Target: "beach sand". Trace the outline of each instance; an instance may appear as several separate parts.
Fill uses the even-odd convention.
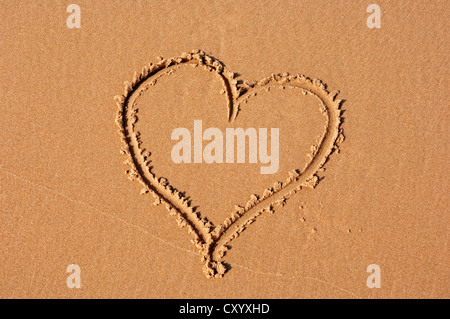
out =
[[[448,144],[448,16],[450,5],[445,1],[377,1],[381,11],[381,28],[368,28],[367,1],[332,1],[173,1],[76,1],[81,10],[81,28],[67,27],[66,1],[0,1],[2,102],[0,160],[0,298],[448,298]],[[251,164],[248,153],[244,163],[225,163],[225,141],[223,163],[174,163],[171,158],[173,129],[186,127],[194,139],[194,121],[202,120],[203,129],[216,128],[225,134],[227,128],[279,128],[279,166],[274,174],[261,174],[261,157]],[[79,265],[81,288],[68,288],[68,265]],[[379,266],[381,288],[369,288],[370,264]]]

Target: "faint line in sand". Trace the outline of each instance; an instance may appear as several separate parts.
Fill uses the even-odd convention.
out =
[[[284,280],[291,280],[299,277],[322,283],[337,289],[341,291],[349,294],[353,296],[358,298],[363,299],[363,297],[361,297],[350,291],[346,289],[341,287],[335,283],[318,278],[306,275],[300,274],[296,271],[293,276],[289,276],[285,274],[279,273],[275,273],[259,271],[240,265],[236,264],[234,264],[234,266],[257,274],[268,276],[273,276],[281,278]]]
[[[9,175],[15,178],[26,182],[30,184],[38,187],[59,196],[64,198],[70,202],[89,207],[92,210],[106,217],[117,221],[125,225],[129,226],[138,230],[163,243],[179,250],[187,252],[191,254],[197,255],[199,254],[189,249],[185,249],[176,245],[157,236],[152,234],[148,231],[141,227],[136,225],[116,216],[108,214],[92,205],[88,203],[78,199],[72,197],[61,192],[44,185],[35,182],[23,177],[17,175],[11,171],[1,166],[0,165],[0,170],[2,170]]]

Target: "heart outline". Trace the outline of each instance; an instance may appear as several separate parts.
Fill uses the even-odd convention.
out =
[[[259,81],[253,82],[238,81],[235,74],[227,69],[220,61],[200,50],[195,50],[190,53],[184,53],[179,57],[167,59],[160,58],[157,64],[150,63],[139,72],[135,72],[131,83],[126,81],[124,94],[114,96],[118,108],[116,120],[123,145],[120,152],[128,157],[124,163],[131,166],[126,172],[130,180],[138,180],[143,186],[141,194],[150,193],[155,199],[155,205],[163,204],[172,216],[176,216],[179,227],[186,227],[194,238],[191,242],[197,247],[204,263],[203,270],[207,278],[222,277],[230,267],[223,259],[231,241],[235,238],[262,214],[268,212],[273,214],[276,203],[283,205],[285,201],[304,187],[314,188],[320,180],[318,174],[323,168],[329,157],[335,150],[339,151],[339,145],[344,139],[342,128],[341,105],[344,100],[336,99],[339,91],[329,92],[326,85],[321,80],[311,79],[302,75],[274,74]],[[250,200],[243,206],[236,205],[230,217],[220,224],[216,226],[205,217],[201,216],[191,204],[190,199],[171,185],[168,180],[153,173],[149,158],[152,153],[142,148],[141,134],[134,129],[137,118],[137,109],[133,109],[134,101],[145,91],[156,84],[161,76],[172,73],[185,64],[204,67],[208,72],[214,72],[221,78],[227,98],[228,121],[233,122],[237,117],[241,108],[241,104],[245,103],[261,89],[269,90],[273,86],[289,87],[301,89],[303,94],[310,94],[318,98],[322,105],[320,110],[327,118],[326,129],[318,145],[313,145],[310,160],[303,170],[295,169],[289,172],[289,177],[283,182],[276,181],[273,186],[266,189],[261,196],[254,194],[250,196]]]

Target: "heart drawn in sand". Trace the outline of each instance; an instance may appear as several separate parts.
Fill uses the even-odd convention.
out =
[[[338,144],[345,139],[340,127],[342,121],[340,108],[342,100],[336,99],[338,92],[329,92],[325,84],[319,80],[314,80],[302,75],[274,74],[259,81],[248,82],[238,81],[235,74],[226,69],[221,62],[201,51],[197,50],[190,53],[183,53],[179,58],[161,59],[158,63],[146,65],[140,72],[136,72],[131,82],[125,82],[125,90],[123,94],[114,97],[119,107],[116,120],[123,143],[121,152],[127,156],[126,164],[132,166],[126,172],[131,180],[137,180],[143,185],[142,194],[150,193],[157,201],[165,206],[171,215],[175,217],[179,226],[186,228],[193,237],[193,243],[199,251],[204,263],[203,271],[208,278],[222,277],[230,267],[222,260],[230,246],[230,242],[235,238],[261,215],[267,213],[273,213],[277,203],[284,202],[304,187],[314,188],[319,183],[319,173],[333,151],[338,150]],[[174,187],[167,178],[158,176],[153,172],[150,163],[150,152],[142,147],[142,135],[136,130],[137,112],[135,101],[142,93],[156,85],[158,79],[173,72],[183,65],[199,66],[210,72],[215,72],[221,79],[227,99],[228,119],[223,119],[233,123],[244,104],[260,90],[268,90],[273,87],[287,87],[300,89],[303,94],[313,96],[319,100],[320,110],[326,119],[325,131],[318,144],[312,147],[309,161],[303,169],[293,167],[284,181],[275,181],[261,194],[250,195],[248,202],[241,206],[237,204],[228,218],[223,223],[216,226],[203,215],[199,213],[185,194]]]

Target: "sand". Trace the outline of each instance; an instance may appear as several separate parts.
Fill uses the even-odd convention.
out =
[[[81,28],[68,28],[67,2],[1,2],[2,74],[2,136],[0,166],[1,239],[0,297],[5,298],[393,298],[448,298],[447,208],[448,204],[448,118],[446,110],[448,71],[446,21],[449,6],[445,1],[413,2],[377,2],[381,9],[381,28],[367,28],[367,2],[327,1],[209,1],[164,3],[153,1],[77,1],[81,11]],[[244,163],[198,163],[173,163],[171,132],[178,127],[192,130],[199,119],[204,129],[251,128],[279,128],[279,167],[274,174],[261,174],[261,163],[251,163],[249,154]],[[81,288],[70,288],[68,265],[79,265]],[[372,265],[378,265],[380,288],[369,287]]]

